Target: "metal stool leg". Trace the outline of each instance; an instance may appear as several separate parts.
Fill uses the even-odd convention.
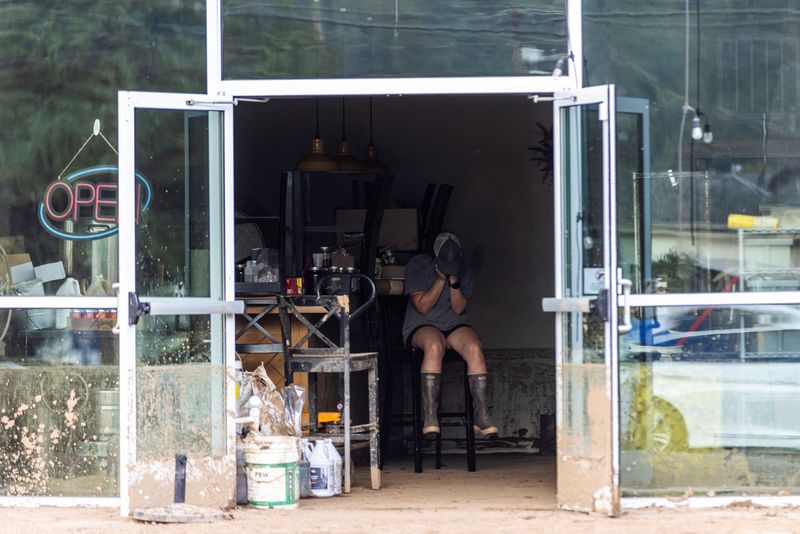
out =
[[[442,466],[442,433],[441,431],[442,427],[440,427],[440,433],[436,436],[435,449],[435,469],[439,470]]]
[[[415,352],[414,358],[414,362],[411,366],[412,403],[413,419],[414,462],[415,473],[423,473],[422,454],[422,427],[420,391],[421,387],[420,378],[420,370],[417,364],[417,356]]]
[[[474,415],[472,398],[469,386],[469,381],[466,362],[464,365],[464,388],[465,394],[466,434],[466,439],[468,471],[472,472],[476,471],[475,443],[474,420]]]
[[[440,417],[442,402],[442,393],[443,387],[440,386],[437,418],[440,422],[440,432],[437,434],[435,444],[435,469],[439,470],[442,466],[442,435],[444,426],[441,423],[441,415]],[[443,382],[443,375],[442,380]]]
[[[312,432],[316,432],[319,428],[318,413],[318,395],[317,378],[316,373],[308,373],[309,403],[309,425]]]
[[[370,432],[370,469],[372,489],[380,489],[381,485],[379,438],[378,392],[378,379],[377,368],[378,362],[376,358],[368,372],[369,406]]]
[[[343,373],[344,377],[344,405],[343,409],[344,427],[344,478],[343,493],[349,494],[351,490],[351,465],[350,412],[350,401],[351,397],[350,384],[350,380],[349,357],[345,356],[345,368]]]

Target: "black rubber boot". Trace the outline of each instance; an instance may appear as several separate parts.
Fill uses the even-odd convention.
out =
[[[440,432],[440,428],[438,422],[438,411],[439,397],[441,382],[441,374],[421,372],[421,388],[422,408],[424,420],[422,432],[426,440],[435,439]]]
[[[497,438],[498,432],[497,427],[493,425],[489,418],[487,407],[487,392],[488,386],[487,373],[469,375],[468,378],[473,401],[474,411],[474,430],[480,437],[492,439]]]

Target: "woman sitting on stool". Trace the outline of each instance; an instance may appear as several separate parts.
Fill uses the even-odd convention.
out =
[[[436,236],[432,254],[415,255],[406,266],[405,294],[409,296],[403,327],[403,337],[407,346],[422,350],[424,355],[421,367],[422,399],[424,417],[423,432],[426,439],[434,439],[440,432],[437,415],[441,377],[442,363],[446,348],[454,349],[466,362],[470,390],[473,400],[475,418],[474,432],[484,438],[497,438],[498,429],[490,421],[487,411],[487,370],[480,340],[476,332],[469,324],[465,313],[473,290],[473,278],[470,268],[462,259],[462,250],[459,238],[454,233],[444,232]]]

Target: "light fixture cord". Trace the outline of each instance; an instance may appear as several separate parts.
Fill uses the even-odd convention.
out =
[[[316,120],[315,118],[316,126],[316,130],[315,137],[318,138],[320,137],[319,130],[319,98],[315,98],[315,110]]]
[[[369,144],[372,145],[373,143],[373,102],[372,97],[370,97],[369,102],[369,121],[370,135]]]
[[[684,63],[685,70],[684,99],[682,110],[682,114],[678,142],[678,166],[679,180],[683,169],[683,136],[686,120],[686,116],[689,111],[696,111],[689,104],[688,98],[689,96],[689,69],[690,21],[689,0],[685,0],[685,46]]]
[[[342,98],[342,140],[346,140],[345,116],[345,98]]]
[[[701,108],[700,103],[700,70],[701,48],[701,36],[700,13],[700,0],[696,0],[696,99],[695,103],[698,110]]]
[[[395,11],[394,16],[395,14],[394,23],[394,31],[393,36],[395,40],[397,39],[399,35],[398,31],[399,13],[399,0],[395,0]]]
[[[768,138],[767,115],[765,110],[762,114],[762,170],[759,179],[759,186],[764,186],[766,179],[768,148]]]

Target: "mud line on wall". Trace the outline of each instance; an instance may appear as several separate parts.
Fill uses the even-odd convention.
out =
[[[606,384],[606,367],[604,363],[572,364],[557,363],[556,375],[563,377],[562,398],[564,416],[557,424],[558,453],[557,458],[558,482],[557,486],[558,500],[563,508],[589,512],[593,511],[606,513],[610,512],[611,482],[611,418],[609,396]],[[574,399],[581,399],[578,404]]]

